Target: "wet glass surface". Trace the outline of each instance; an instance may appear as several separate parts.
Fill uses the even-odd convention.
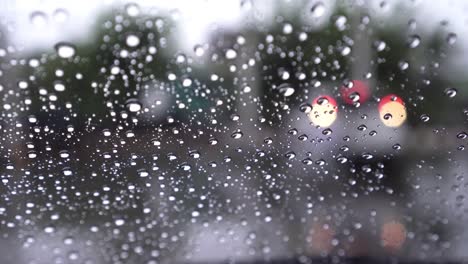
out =
[[[217,263],[281,262],[310,263],[310,258],[338,263],[362,257],[371,262],[379,260],[422,261],[468,261],[468,233],[464,230],[468,223],[467,190],[468,156],[465,148],[468,139],[467,6],[463,1],[440,2],[430,1],[141,1],[64,2],[45,1],[6,1],[0,4],[0,179],[0,263]]]

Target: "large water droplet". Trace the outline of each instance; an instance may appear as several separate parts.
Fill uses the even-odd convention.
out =
[[[408,44],[410,48],[414,48],[418,47],[421,41],[420,37],[417,35],[411,35],[408,39]]]
[[[45,13],[40,11],[36,11],[36,12],[31,13],[30,18],[30,22],[36,27],[40,28],[45,27],[48,23],[48,17]]]
[[[126,105],[127,109],[131,112],[137,112],[141,110],[142,106],[140,102],[135,99],[128,99],[126,103]]]
[[[131,47],[135,47],[139,45],[140,44],[140,40],[139,37],[133,34],[129,34],[126,38],[126,42],[127,46]]]
[[[55,49],[59,57],[64,58],[70,58],[74,56],[75,55],[76,49],[74,45],[66,42],[60,42],[55,45]]]
[[[318,2],[312,6],[311,11],[313,17],[315,18],[319,18],[323,16],[326,10],[325,6],[322,2]]]
[[[457,93],[457,89],[453,88],[447,88],[444,90],[444,94],[449,97],[451,98],[455,97]]]
[[[294,94],[295,90],[290,84],[284,83],[279,86],[278,89],[280,93],[281,94],[286,97],[288,97]]]

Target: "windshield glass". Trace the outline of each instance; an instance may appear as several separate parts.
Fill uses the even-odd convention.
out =
[[[468,216],[467,191],[468,156],[465,148],[468,138],[468,44],[466,1],[256,1],[252,0],[222,1],[21,1],[7,0],[0,2],[0,190],[0,255],[3,263],[223,263],[283,261],[305,263],[326,258],[336,263],[354,259],[429,261],[468,261]]]

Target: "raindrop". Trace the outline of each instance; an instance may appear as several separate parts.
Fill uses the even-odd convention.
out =
[[[455,44],[455,43],[457,40],[457,35],[454,33],[452,32],[448,34],[446,39],[447,43],[451,45]]]
[[[144,170],[145,169],[141,169],[137,171],[139,176],[140,177],[145,178],[143,177],[148,177],[149,175],[148,171]]]
[[[235,132],[231,134],[231,137],[235,139],[240,139],[243,135],[244,134],[240,131],[235,131]]]
[[[300,111],[307,114],[308,112],[309,114],[312,110],[312,106],[310,104],[306,103],[302,103],[299,108]]]
[[[295,152],[291,151],[289,153],[288,151],[285,155],[286,158],[290,160],[294,159],[296,155]]]
[[[460,139],[466,139],[468,136],[468,134],[465,132],[461,132],[457,134],[457,138]]]
[[[381,40],[374,42],[374,46],[378,52],[379,52],[383,51],[386,47],[386,43],[383,41],[379,41]]]
[[[293,26],[291,24],[287,23],[283,26],[283,33],[286,34],[291,34],[293,30]]]
[[[55,49],[59,57],[64,58],[70,58],[74,56],[75,54],[76,49],[74,45],[66,42],[60,42],[55,45]]]
[[[279,86],[278,89],[280,93],[281,94],[286,97],[288,97],[294,94],[295,90],[290,84],[284,83]]]
[[[191,166],[189,164],[185,163],[184,163],[180,165],[179,168],[185,171],[189,171],[191,168]]]
[[[32,151],[28,152],[28,157],[31,159],[35,159],[37,157],[37,153],[35,151]]]
[[[215,138],[210,138],[209,140],[209,144],[212,145],[216,145],[218,142],[219,141]]]
[[[326,161],[322,159],[320,159],[316,161],[315,164],[321,166],[322,166],[326,165]]]
[[[346,157],[342,156],[341,156],[336,159],[338,163],[343,164],[347,162],[348,160]]]
[[[65,158],[69,158],[69,156],[70,156],[68,151],[67,150],[63,150],[59,152],[59,156],[62,158],[67,159]]]
[[[341,31],[345,30],[347,21],[347,18],[344,16],[340,16],[336,19],[335,24],[335,25],[339,31]]]
[[[420,116],[420,120],[423,122],[427,122],[431,119],[430,118],[427,114],[423,114]]]
[[[133,34],[128,34],[126,38],[126,42],[127,46],[131,47],[135,47],[139,45],[140,43],[140,38]]]
[[[228,59],[233,59],[237,57],[237,53],[236,51],[232,49],[228,49],[225,54],[225,57]]]
[[[190,151],[189,154],[189,156],[195,159],[198,159],[200,157],[200,153],[197,151]]]
[[[121,219],[116,219],[114,222],[116,226],[121,226],[125,224],[125,220]]]
[[[367,128],[367,126],[363,124],[360,125],[356,128],[360,131],[365,131]]]
[[[400,70],[404,71],[408,69],[409,65],[409,63],[405,61],[400,61],[398,65],[400,69]]]
[[[132,16],[130,17],[135,17],[139,15],[140,11],[140,7],[135,3],[130,3],[126,5],[125,8],[127,15]]]
[[[137,112],[141,110],[142,106],[136,99],[128,99],[126,103],[126,105],[127,109],[131,112]]]
[[[68,20],[69,16],[69,14],[67,10],[63,9],[60,8],[60,9],[55,10],[53,14],[54,21],[58,23],[64,23]]]
[[[327,135],[327,136],[332,134],[333,131],[329,128],[327,128],[323,130],[322,133],[323,135]]]
[[[54,85],[54,90],[58,92],[62,92],[66,90],[64,89],[66,89],[64,84],[61,82],[55,82]]]
[[[36,11],[36,12],[31,13],[30,17],[30,21],[34,26],[39,28],[42,27],[46,26],[48,22],[48,17],[45,13],[40,11]]]
[[[63,175],[66,176],[71,176],[73,173],[71,169],[69,168],[64,168],[62,171]]]
[[[311,9],[312,16],[315,18],[319,18],[323,16],[326,10],[325,5],[321,2],[317,2],[319,3],[314,4]]]
[[[347,46],[345,46],[341,48],[341,52],[340,52],[342,56],[346,56],[350,54],[351,52],[351,48]]]
[[[200,45],[196,45],[194,48],[195,55],[198,57],[199,57],[203,56],[205,52],[202,46]]]
[[[444,90],[444,94],[449,97],[451,98],[455,97],[457,93],[457,89],[453,88],[447,88]]]
[[[408,44],[410,48],[414,48],[418,47],[421,41],[420,37],[417,35],[411,35],[408,40]]]

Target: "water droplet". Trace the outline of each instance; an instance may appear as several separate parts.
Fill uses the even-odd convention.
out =
[[[343,164],[347,162],[348,160],[346,157],[342,156],[341,156],[336,159],[338,163]]]
[[[56,10],[55,10],[53,14],[53,18],[55,22],[60,23],[65,23],[69,18],[69,14],[67,10],[61,8]]]
[[[184,163],[180,165],[179,168],[185,171],[189,171],[191,168],[191,167],[188,163]]]
[[[125,224],[125,220],[123,219],[116,219],[114,222],[116,226],[121,226]]]
[[[126,103],[126,105],[127,109],[131,112],[137,112],[141,110],[142,106],[136,99],[128,99]]]
[[[320,159],[316,161],[315,164],[321,166],[322,166],[326,165],[326,161],[322,159]]]
[[[63,150],[59,152],[59,156],[62,158],[67,159],[65,158],[69,158],[69,156],[70,156],[68,151],[67,150]]]
[[[182,84],[183,87],[188,87],[192,85],[192,80],[189,78],[187,77],[183,79]]]
[[[327,128],[323,130],[322,133],[323,135],[327,135],[327,136],[332,134],[333,131],[329,128]]]
[[[28,158],[33,159],[35,159],[37,157],[37,153],[35,151],[32,151],[28,152]]]
[[[410,48],[414,48],[418,47],[421,41],[420,37],[417,35],[411,35],[408,40],[408,44]]]
[[[342,31],[346,29],[347,18],[346,17],[341,15],[342,16],[340,16],[336,19],[335,24],[336,28],[340,31]]]
[[[313,17],[315,18],[319,18],[323,16],[326,10],[325,6],[322,2],[318,2],[312,6],[311,11]]]
[[[149,175],[148,171],[145,170],[145,169],[141,169],[137,171],[137,172],[139,176],[140,177],[145,178],[143,177],[148,177]]]
[[[132,16],[130,17],[135,17],[139,15],[140,11],[140,7],[135,3],[130,3],[126,5],[125,8],[127,15]]]
[[[444,90],[444,94],[449,97],[451,98],[455,97],[457,93],[457,89],[453,88],[447,88]]]
[[[44,228],[44,232],[47,233],[51,233],[55,232],[55,227],[51,226],[48,226]]]
[[[190,151],[189,154],[189,156],[195,159],[198,159],[200,157],[200,153],[197,151]]]
[[[36,27],[40,28],[45,27],[48,23],[48,17],[45,13],[40,11],[36,11],[36,12],[31,13],[30,18],[30,22]]]
[[[283,33],[286,34],[291,34],[293,30],[293,26],[291,24],[287,23],[285,25],[284,23],[283,29]]]
[[[302,103],[299,108],[300,111],[307,114],[308,112],[309,114],[312,110],[312,106],[310,104],[306,103]]]
[[[460,139],[466,139],[468,136],[468,134],[465,132],[461,132],[457,134],[457,138]]]
[[[378,52],[379,52],[383,51],[386,47],[386,43],[383,41],[378,40],[380,41],[375,41],[374,44],[374,46]]]
[[[233,138],[236,139],[240,139],[243,135],[244,134],[240,131],[237,131],[231,134],[232,139]]]
[[[131,47],[135,47],[139,45],[140,44],[140,40],[139,37],[133,34],[128,34],[126,38],[126,42],[127,46]]]
[[[62,92],[65,91],[66,87],[65,87],[64,83],[58,81],[54,83],[54,90],[58,92]]]
[[[64,58],[70,58],[74,56],[75,55],[75,51],[76,49],[74,45],[66,42],[60,42],[55,45],[55,49],[59,57]]]
[[[280,93],[281,94],[286,97],[288,97],[294,94],[295,90],[290,84],[284,83],[279,86],[278,89]]]
[[[286,158],[290,160],[295,158],[296,155],[295,152],[291,151],[289,153],[288,151],[285,155]]]
[[[400,61],[398,65],[400,69],[400,70],[404,71],[408,69],[409,65],[409,63],[405,61]]]
[[[451,32],[451,33],[448,34],[446,39],[447,43],[451,45],[455,44],[457,40],[457,36],[456,34]]]
[[[420,116],[420,120],[423,122],[427,122],[431,119],[430,118],[427,114],[423,114]]]
[[[69,176],[73,175],[73,173],[71,169],[69,168],[64,168],[62,171],[63,175],[65,176]]]
[[[200,45],[196,45],[194,48],[195,55],[199,57],[203,56],[205,52],[203,47]]]
[[[351,52],[351,48],[347,46],[343,46],[341,49],[341,52],[340,52],[342,56],[346,56],[350,54]]]
[[[365,131],[367,128],[367,126],[363,124],[360,125],[356,128],[360,131]]]
[[[387,113],[385,114],[384,114],[383,118],[385,119],[383,120],[388,120],[392,119],[393,116],[391,115],[393,114]]]
[[[228,49],[225,54],[225,57],[228,59],[235,59],[237,57],[237,53],[236,51],[232,49]]]

